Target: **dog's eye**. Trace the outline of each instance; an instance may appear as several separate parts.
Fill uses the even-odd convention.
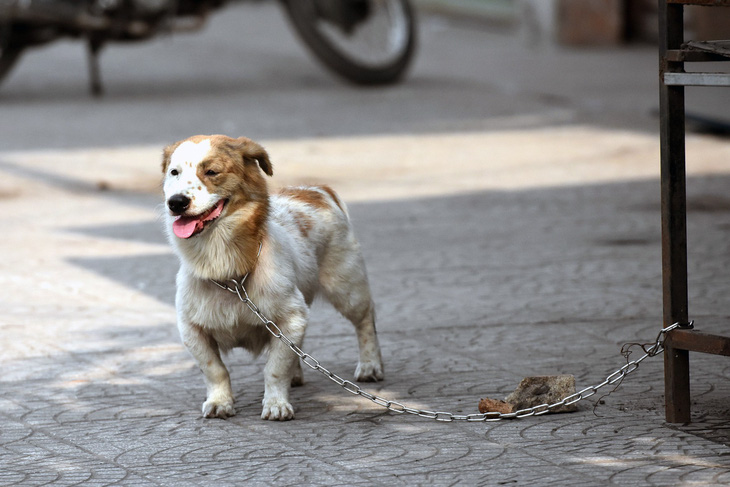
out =
[[[210,176],[212,177],[217,175],[219,173],[211,169],[208,169],[205,174],[206,176]]]
[[[172,169],[170,173],[173,176],[177,176],[179,173],[180,172],[176,169]]]

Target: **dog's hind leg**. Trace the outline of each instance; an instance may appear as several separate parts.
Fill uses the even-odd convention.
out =
[[[382,360],[375,324],[375,314],[374,305],[371,301],[367,312],[359,320],[355,317],[361,315],[353,314],[349,318],[355,326],[358,341],[360,358],[355,373],[355,378],[357,381],[372,382],[383,380],[384,376]]]
[[[356,240],[350,235],[345,241],[330,247],[329,252],[324,256],[320,269],[320,283],[323,295],[338,311],[354,325],[357,335],[359,350],[359,360],[355,373],[355,379],[359,381],[372,382],[382,380],[384,377],[381,353],[375,326],[375,311],[363,259]]]

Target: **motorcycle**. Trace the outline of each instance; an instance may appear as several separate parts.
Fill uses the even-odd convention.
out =
[[[162,34],[194,31],[203,27],[210,13],[225,6],[227,0],[0,0],[0,83],[4,79],[28,48],[44,45],[65,37],[84,39],[87,45],[91,93],[101,95],[103,91],[98,59],[102,47],[108,43],[142,41]],[[402,79],[413,57],[416,45],[416,24],[414,11],[409,0],[278,0],[299,37],[324,66],[346,80],[359,85],[381,85],[394,83]]]

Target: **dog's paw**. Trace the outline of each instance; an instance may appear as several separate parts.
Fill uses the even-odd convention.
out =
[[[219,418],[224,419],[235,415],[236,413],[233,407],[233,403],[232,399],[224,400],[207,399],[203,404],[202,409],[203,416],[206,418]]]
[[[261,418],[265,420],[280,421],[285,421],[294,419],[294,410],[292,406],[289,402],[278,398],[272,399],[265,399],[263,403],[263,408]]]
[[[359,362],[355,372],[355,380],[361,382],[376,382],[384,379],[383,367],[381,363],[372,361],[374,362]]]

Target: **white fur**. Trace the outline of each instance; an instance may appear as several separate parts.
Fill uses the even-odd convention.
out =
[[[354,375],[357,380],[381,380],[383,376],[382,362],[374,322],[374,309],[363,260],[344,205],[321,189],[314,187],[304,191],[319,191],[329,204],[324,209],[284,195],[271,195],[269,217],[266,223],[261,253],[246,282],[246,287],[251,299],[266,317],[271,320],[297,345],[301,346],[309,316],[309,307],[316,295],[321,294],[355,326],[361,356]],[[290,384],[301,384],[301,368],[297,358],[288,347],[270,335],[260,321],[235,295],[216,286],[208,278],[230,275],[233,264],[230,246],[237,219],[247,211],[245,206],[234,215],[229,215],[226,208],[219,219],[199,234],[188,239],[177,238],[170,229],[175,218],[170,214],[166,219],[168,237],[180,259],[176,299],[179,331],[186,346],[203,372],[207,388],[207,398],[202,407],[203,416],[224,418],[235,414],[233,393],[228,372],[220,354],[241,346],[256,354],[269,352],[264,371],[263,419],[286,420],[294,418],[294,410],[288,400]],[[166,200],[179,192],[190,191],[196,195],[196,201],[217,201],[221,196],[207,191],[205,185],[192,183],[197,163],[211,156],[209,144],[183,142],[172,155],[165,175],[164,190]],[[170,175],[173,168],[178,169],[180,177]]]
[[[183,142],[172,154],[164,182],[164,191],[165,195],[181,194],[191,198],[190,213],[195,214],[200,214],[209,209],[219,200],[220,196],[209,192],[197,174],[197,166],[211,153],[211,144],[209,140],[204,140],[198,143],[190,141]]]

